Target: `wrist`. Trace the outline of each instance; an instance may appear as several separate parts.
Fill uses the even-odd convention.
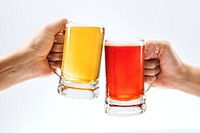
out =
[[[184,63],[182,66],[181,70],[180,68],[180,74],[176,77],[178,77],[177,83],[175,87],[180,90],[187,93],[195,95],[200,96],[200,68]]]
[[[20,49],[15,51],[10,54],[5,55],[5,56],[0,59],[0,84],[1,82],[0,90],[5,89],[13,85],[29,79],[33,78],[31,71],[32,66],[31,66],[34,62],[28,59],[31,55],[27,54],[29,53],[24,49]]]
[[[34,78],[35,76],[34,77],[33,67],[36,62],[36,59],[35,61],[33,57],[33,53],[31,53],[28,49],[24,48],[20,49],[17,51],[17,55],[19,56],[16,57],[17,61],[16,66],[15,66],[18,71],[19,69],[19,73],[23,75],[22,76],[24,77],[24,80],[26,80]]]

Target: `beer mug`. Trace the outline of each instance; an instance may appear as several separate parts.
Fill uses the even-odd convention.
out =
[[[105,42],[105,49],[106,83],[106,87],[105,108],[105,112],[110,115],[123,116],[130,116],[140,114],[146,111],[146,106],[145,88],[144,79],[144,49],[145,47],[144,40],[139,38],[135,38],[137,39],[123,40],[117,40],[113,39],[107,40]],[[146,86],[148,87],[146,91],[148,90],[150,86]]]
[[[98,97],[99,89],[99,77],[101,58],[102,50],[104,39],[105,28],[101,26],[82,25],[76,23],[70,22],[66,24],[65,33],[62,62],[60,78],[58,89],[58,93],[65,96],[74,98],[87,99],[92,99]]]

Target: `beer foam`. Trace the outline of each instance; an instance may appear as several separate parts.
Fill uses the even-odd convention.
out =
[[[115,39],[109,39],[105,40],[105,46],[140,46],[144,45],[144,40],[140,38],[135,38],[137,39],[131,39],[133,40],[129,39],[125,40]]]
[[[80,23],[76,22],[70,21],[66,24],[66,27],[87,27],[100,28],[106,28],[102,25],[96,24],[90,24]]]

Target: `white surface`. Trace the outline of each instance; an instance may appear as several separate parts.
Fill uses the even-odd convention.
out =
[[[100,89],[100,95],[98,99],[92,100],[80,100],[67,98],[59,95],[56,90],[58,82],[58,78],[54,76],[36,79],[19,84],[5,91],[0,92],[0,133],[42,133],[46,132],[51,133],[81,132],[114,133],[124,133],[137,132],[141,133],[145,132],[150,133],[156,132],[163,133],[180,132],[195,133],[200,132],[200,98],[177,91],[164,89],[152,88],[147,94],[147,111],[142,115],[131,117],[114,117],[106,115],[103,110],[104,106],[105,83],[104,72],[104,56],[102,62]],[[199,54],[200,44],[200,25],[200,7],[200,2],[196,0],[142,0],[58,0],[28,0],[1,0],[0,9],[0,33],[1,37],[0,54],[10,52],[20,47],[38,30],[44,25],[57,19],[65,17],[76,22],[103,24],[106,28],[106,38],[120,35],[127,36],[141,37],[146,40],[153,39],[165,39],[171,42],[181,59],[188,63],[198,66],[200,66]]]

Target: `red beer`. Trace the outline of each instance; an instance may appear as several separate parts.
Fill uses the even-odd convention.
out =
[[[143,96],[144,94],[144,56],[143,58],[144,52],[144,45],[123,45],[125,44],[112,45],[106,44],[105,49],[106,77],[106,96],[110,98],[111,99],[121,101],[127,101],[137,99]]]

